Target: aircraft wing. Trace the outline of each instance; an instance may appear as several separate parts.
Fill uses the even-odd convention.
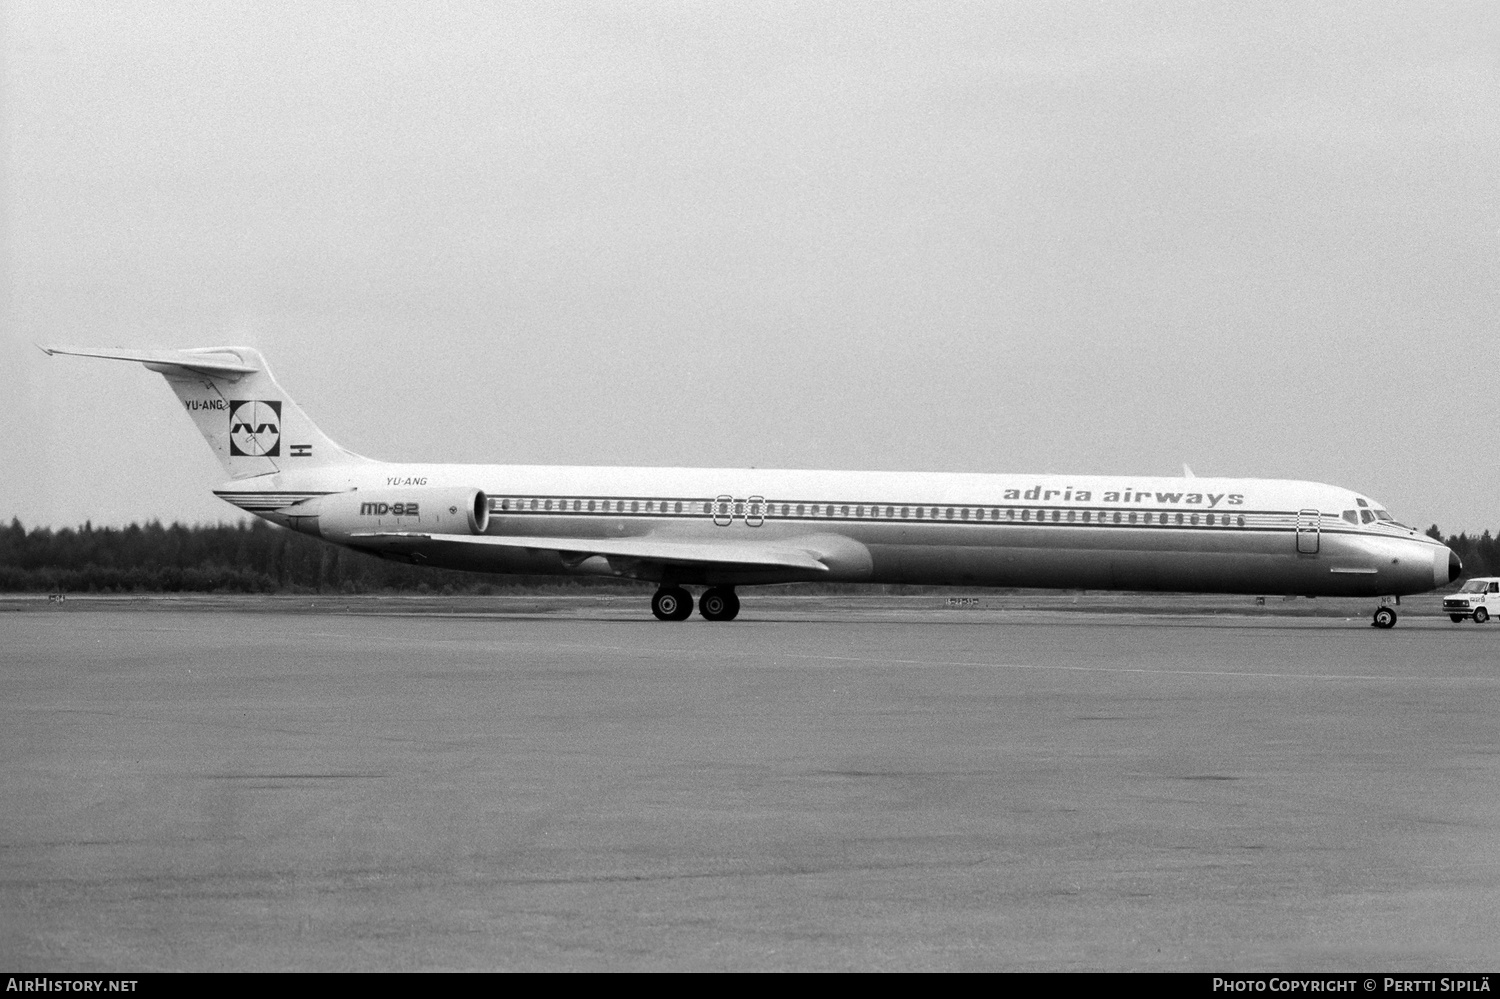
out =
[[[511,548],[555,551],[567,555],[616,557],[662,563],[784,568],[825,573],[831,568],[809,551],[792,546],[729,541],[711,542],[666,540],[651,537],[610,539],[527,536],[481,536],[419,533],[415,532],[369,532],[350,534],[349,543],[398,551],[414,548],[423,543],[455,544],[465,546]]]

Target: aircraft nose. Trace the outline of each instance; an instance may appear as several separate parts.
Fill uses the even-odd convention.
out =
[[[1450,549],[1448,564],[1449,582],[1456,580],[1462,572],[1463,568],[1462,563],[1458,555]]]

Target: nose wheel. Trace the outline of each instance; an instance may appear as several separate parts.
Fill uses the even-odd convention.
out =
[[[1381,629],[1389,629],[1395,626],[1397,619],[1397,613],[1392,607],[1386,606],[1382,606],[1374,612],[1372,620],[1372,626]]]
[[[693,609],[693,601],[690,593],[679,587],[663,587],[654,593],[651,605],[653,614],[660,620],[680,621],[689,618]]]

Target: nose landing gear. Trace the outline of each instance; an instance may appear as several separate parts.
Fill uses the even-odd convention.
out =
[[[1383,629],[1389,629],[1395,626],[1397,619],[1397,614],[1394,608],[1387,606],[1381,606],[1374,613],[1372,620],[1372,627]]]

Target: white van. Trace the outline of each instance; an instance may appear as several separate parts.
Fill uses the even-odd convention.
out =
[[[1500,577],[1478,577],[1469,579],[1455,594],[1443,599],[1443,610],[1455,624],[1469,617],[1477,623],[1485,623],[1492,615],[1500,614]]]

